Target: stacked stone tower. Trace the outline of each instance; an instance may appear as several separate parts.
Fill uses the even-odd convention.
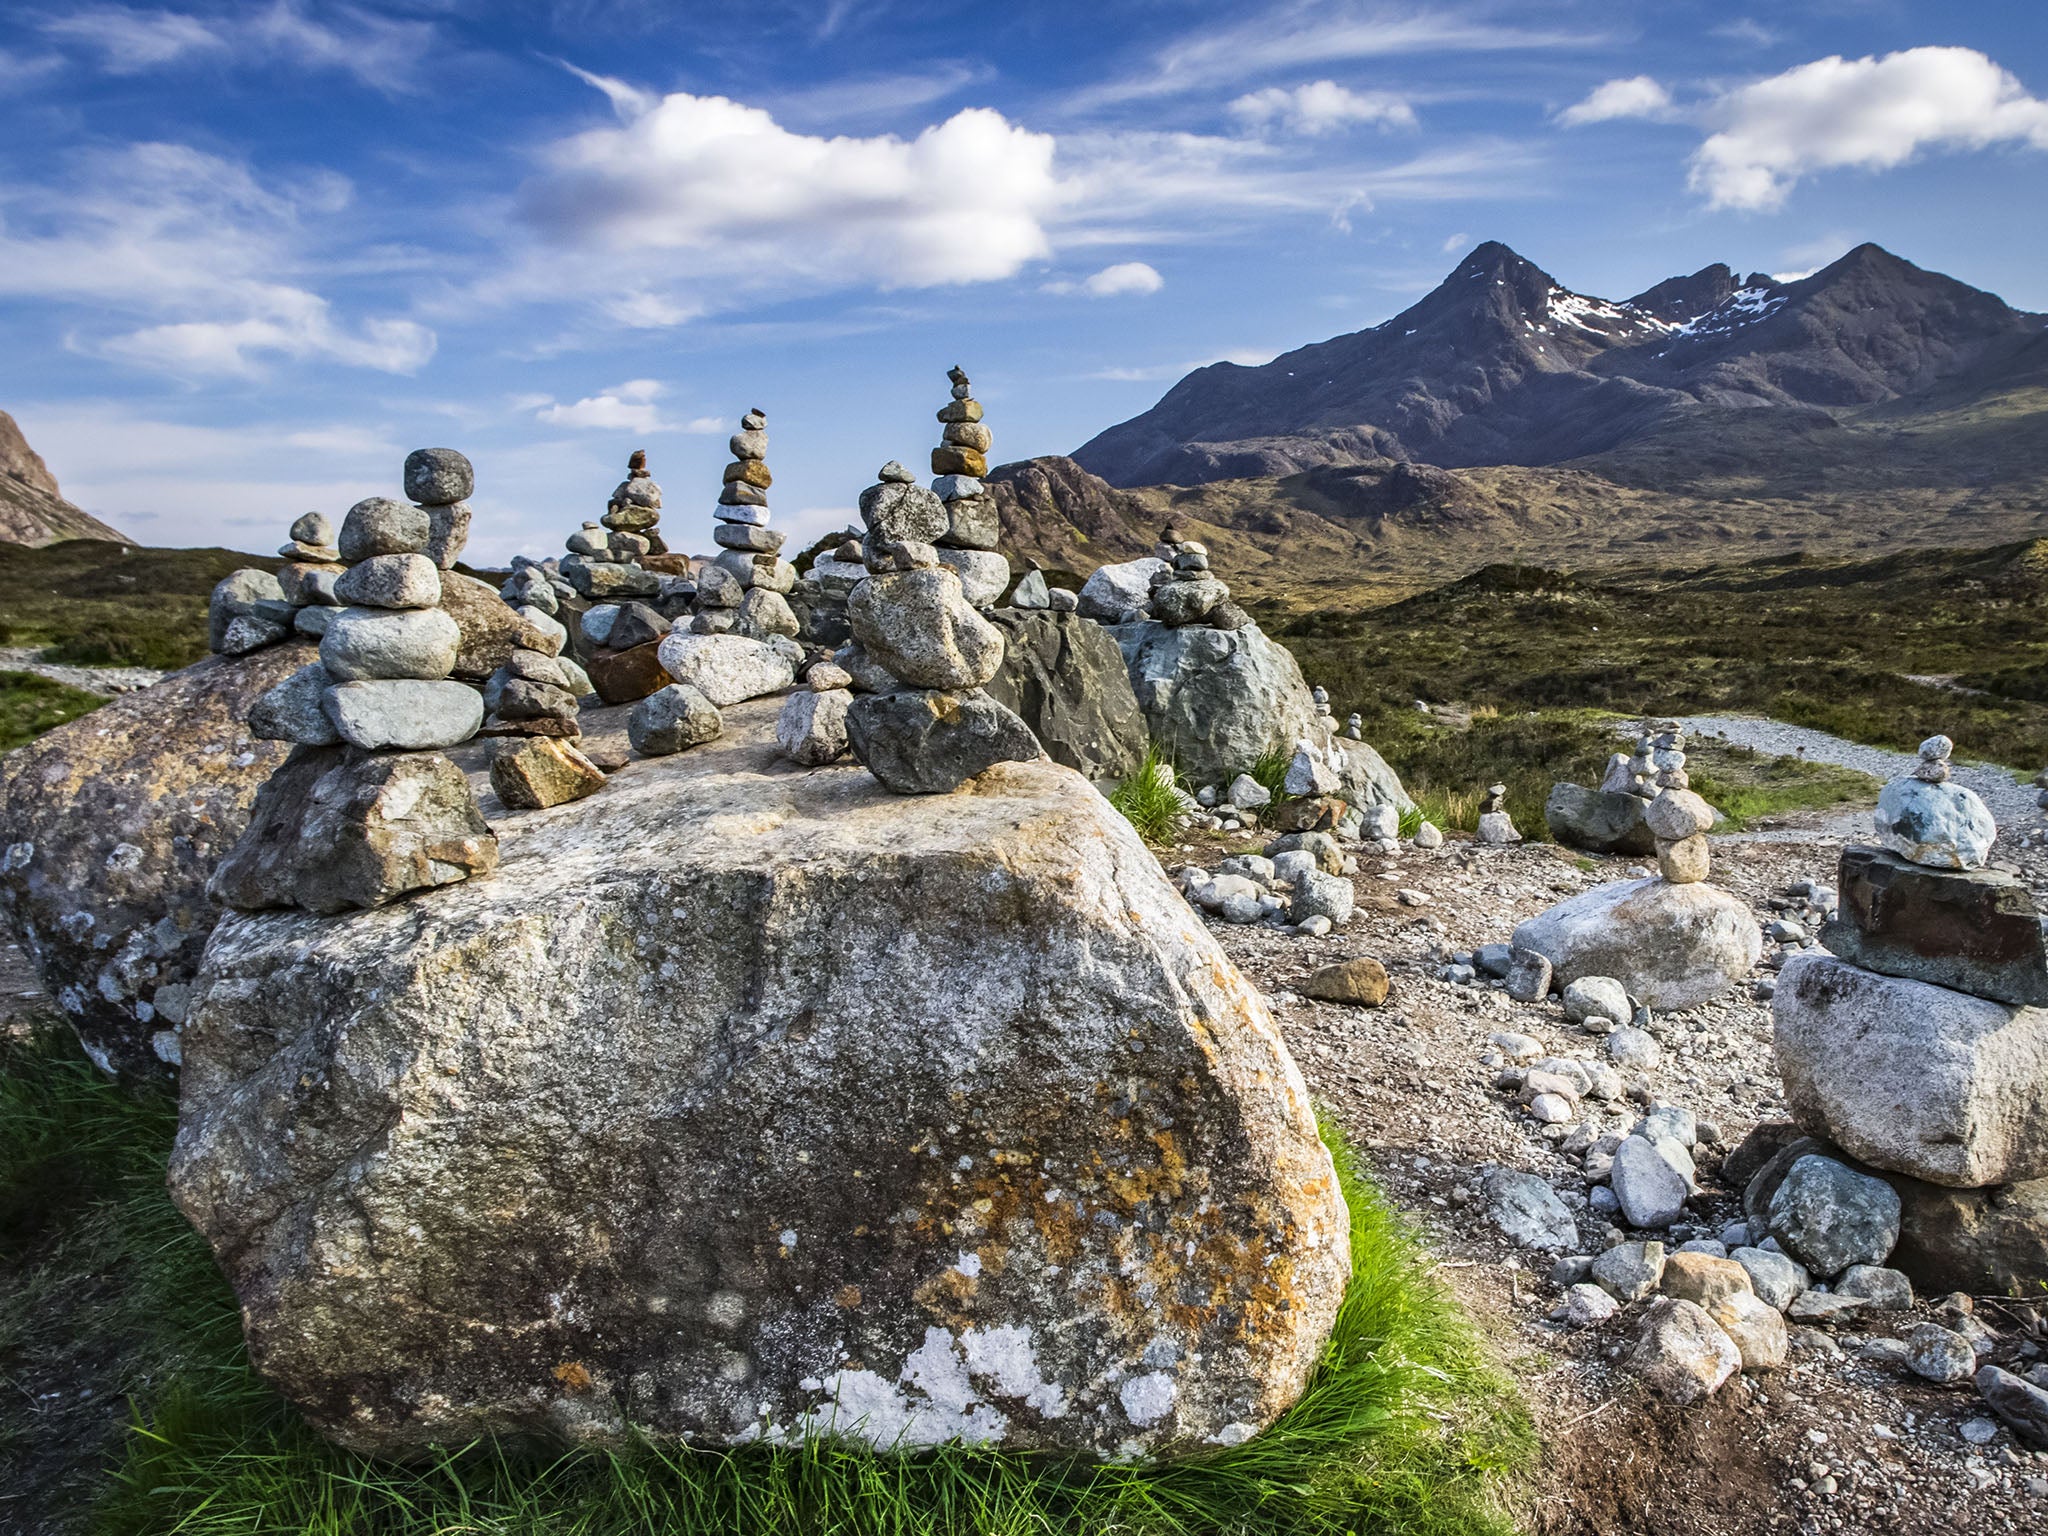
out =
[[[1243,628],[1250,617],[1231,600],[1230,588],[1212,573],[1206,547],[1191,538],[1180,524],[1169,524],[1154,551],[1155,557],[1167,562],[1150,577],[1150,614],[1161,623],[1176,628],[1195,624],[1228,631]],[[1319,713],[1327,713],[1327,694],[1319,705]]]
[[[939,563],[959,576],[966,601],[980,609],[993,605],[1009,585],[1010,567],[998,550],[1000,531],[996,504],[983,483],[992,436],[981,404],[972,397],[969,378],[958,365],[949,370],[952,398],[937,414],[943,426],[942,441],[930,457],[935,477],[930,488],[944,506],[948,524],[935,538]]]
[[[742,597],[757,588],[778,595],[788,593],[797,578],[793,567],[778,554],[786,535],[771,529],[767,491],[773,480],[766,462],[768,443],[765,414],[756,408],[743,415],[740,431],[729,440],[732,461],[724,470],[724,481],[715,510],[714,540],[722,549],[713,565],[731,575]],[[699,606],[705,605],[707,570],[699,579]],[[740,607],[736,601],[725,606]]]

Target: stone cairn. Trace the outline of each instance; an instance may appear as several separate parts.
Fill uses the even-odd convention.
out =
[[[1690,790],[1683,732],[1675,721],[1664,721],[1638,739],[1636,754],[1628,760],[1629,791],[1645,801],[1644,820],[1654,840],[1659,872],[1671,884],[1692,884],[1706,881],[1711,869],[1711,845],[1707,834],[1716,819],[1712,807]]]
[[[697,613],[689,628],[695,635],[737,633],[752,639],[797,635],[801,629],[786,599],[796,582],[795,568],[778,554],[787,534],[771,529],[767,490],[773,479],[766,462],[768,442],[765,414],[756,408],[743,415],[740,431],[729,440],[732,462],[726,466],[712,534],[721,551],[698,575],[696,597]]]
[[[854,755],[892,792],[947,793],[998,762],[1035,760],[1041,751],[1025,722],[983,690],[1003,663],[1003,635],[967,602],[959,575],[941,564],[935,542],[952,524],[941,496],[920,486],[901,464],[891,460],[858,501],[867,532],[862,559],[870,575],[851,592],[847,607],[853,642],[841,652],[848,680],[869,690],[850,704],[846,724]],[[979,461],[979,450],[962,449],[961,463]]]
[[[573,660],[559,651],[567,633],[551,620],[547,629],[531,627],[532,645],[517,645],[483,685],[483,702],[488,713],[479,733],[497,738],[490,757],[490,781],[501,802],[510,810],[541,809],[586,797],[604,785],[604,773],[573,744],[581,738],[579,696],[591,691],[589,678]],[[536,648],[543,644],[555,646],[554,650]]]
[[[1163,531],[1153,555],[1166,563],[1150,576],[1150,616],[1172,628],[1198,624],[1222,630],[1237,630],[1249,622],[1249,616],[1231,600],[1229,587],[1211,572],[1206,547],[1189,537],[1180,524],[1169,524]],[[1328,696],[1322,690],[1319,713],[1328,714]]]
[[[2038,1281],[2047,1253],[2040,1224],[2003,1216],[2048,1200],[2048,943],[2027,887],[2010,874],[1987,867],[1998,829],[1980,797],[1949,779],[1950,739],[1937,735],[1922,743],[1915,770],[1885,786],[1874,819],[1879,846],[1851,845],[1841,853],[1836,909],[1818,935],[1828,953],[1808,949],[1787,959],[1772,996],[1775,1053],[1791,1113],[1815,1158],[1838,1149],[1884,1177],[1882,1247],[1898,1237],[1898,1267],[1929,1288],[1998,1291]]]
[[[1521,842],[1523,837],[1516,828],[1505,806],[1507,790],[1505,784],[1497,783],[1490,786],[1481,804],[1477,825],[1476,834],[1481,843],[1494,846],[1503,846]]]
[[[297,634],[314,640],[323,635],[341,601],[335,594],[335,584],[345,569],[334,546],[334,526],[324,514],[309,511],[291,525],[288,542],[277,551],[285,562],[275,574],[254,567],[238,569],[218,583],[209,600],[209,647],[217,654],[240,657],[279,643]]]
[[[931,454],[932,490],[943,505],[948,524],[934,539],[939,563],[958,576],[967,602],[983,610],[995,604],[1010,584],[1009,562],[999,552],[1000,526],[995,502],[983,483],[992,436],[981,404],[972,397],[969,376],[957,365],[950,369],[951,400],[936,414],[943,425],[942,442]]]
[[[462,635],[454,618],[441,607],[443,567],[453,562],[467,537],[473,470],[465,457],[451,449],[423,449],[407,457],[404,479],[416,505],[373,497],[350,508],[339,533],[337,554],[347,567],[333,584],[339,606],[320,641],[320,658],[261,696],[251,709],[251,732],[300,747],[259,794],[248,832],[216,873],[216,897],[234,907],[302,906],[321,912],[377,905],[424,886],[443,884],[495,867],[496,849],[461,770],[439,753],[473,738],[483,719],[483,703],[475,689],[451,679]]]
[[[645,450],[635,450],[629,458],[628,477],[612,492],[600,521],[587,521],[566,542],[567,553],[559,562],[558,573],[578,597],[593,605],[656,597],[663,591],[663,576],[642,565],[645,558],[663,548],[657,531],[663,494],[647,468]]]

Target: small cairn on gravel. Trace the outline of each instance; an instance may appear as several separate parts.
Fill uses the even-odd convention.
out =
[[[296,905],[318,912],[379,905],[419,888],[463,879],[496,866],[496,846],[462,771],[440,753],[475,736],[484,712],[477,691],[450,678],[461,639],[458,624],[440,605],[442,559],[452,563],[468,533],[467,496],[473,476],[468,460],[449,448],[416,451],[405,463],[405,483],[416,505],[375,497],[353,506],[341,526],[337,552],[348,567],[333,585],[340,608],[321,639],[320,658],[261,696],[250,709],[252,733],[299,747],[259,793],[246,834],[219,867],[211,890],[224,905],[245,909]]]
[[[1171,522],[1162,532],[1153,554],[1167,563],[1150,576],[1150,616],[1173,628],[1199,624],[1222,630],[1237,630],[1249,622],[1249,616],[1231,600],[1229,587],[1211,572],[1206,547],[1188,536],[1183,526]],[[1325,693],[1319,706],[1322,713],[1328,712],[1328,699]]]
[[[735,613],[733,628],[759,627],[772,617],[787,622],[790,627],[762,632],[796,634],[794,620],[782,598],[796,583],[795,569],[778,554],[786,535],[771,529],[767,490],[773,479],[766,462],[768,443],[765,414],[756,408],[742,416],[741,429],[728,440],[733,461],[727,465],[715,513],[714,539],[721,551],[711,566],[729,574],[737,585],[740,601],[727,601],[728,588],[714,606],[740,610],[746,597],[757,590],[776,599],[771,605],[761,600],[746,614]],[[699,576],[699,604],[704,602],[704,580]]]
[[[292,523],[289,541],[278,550],[285,563],[275,575],[254,566],[233,571],[214,587],[209,604],[209,641],[212,652],[236,658],[291,639],[294,633],[318,639],[340,602],[333,589],[344,568],[333,545],[334,532],[329,518],[311,511]]]
[[[1035,760],[1041,753],[1035,738],[1022,720],[983,691],[1003,662],[1003,635],[967,602],[958,575],[941,565],[934,541],[951,523],[940,496],[918,485],[901,463],[890,461],[859,500],[867,532],[862,557],[869,576],[853,590],[847,606],[854,642],[841,652],[849,679],[858,683],[863,668],[879,668],[890,688],[869,690],[853,702],[846,718],[852,751],[887,788],[900,794],[949,792],[998,762]],[[945,462],[979,462],[979,450],[959,449],[964,458]]]
[[[1505,784],[1496,783],[1489,788],[1481,804],[1476,831],[1477,838],[1481,843],[1493,846],[1503,846],[1521,842],[1522,838],[1506,808],[1505,802],[1507,790]]]
[[[940,564],[958,576],[967,602],[983,610],[994,605],[1011,583],[1009,563],[999,552],[1000,528],[996,505],[983,483],[992,435],[983,418],[983,406],[972,398],[969,378],[958,365],[950,369],[951,400],[936,414],[943,425],[942,442],[931,454],[932,490],[944,505],[948,526],[934,539]]]
[[[1231,925],[1264,923],[1305,937],[1322,938],[1353,917],[1356,896],[1349,875],[1356,867],[1329,831],[1287,833],[1267,844],[1263,853],[1234,855],[1222,859],[1214,874],[1194,864],[1176,870],[1174,879],[1189,903]]]

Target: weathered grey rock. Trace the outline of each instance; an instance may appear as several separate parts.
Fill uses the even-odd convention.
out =
[[[1810,1287],[1810,1278],[1805,1268],[1787,1254],[1746,1246],[1738,1246],[1729,1256],[1747,1272],[1754,1293],[1781,1312]]]
[[[834,652],[834,662],[849,674],[854,692],[886,693],[900,690],[905,686],[885,669],[868,657],[863,647],[856,641],[849,641]]]
[[[442,570],[450,569],[455,565],[467,543],[473,515],[467,504],[433,505],[428,508],[430,532],[424,554]]]
[[[328,517],[318,512],[307,512],[290,524],[289,536],[293,541],[318,546],[332,546],[335,538],[334,525]]]
[[[1832,1289],[1838,1294],[1868,1300],[1873,1311],[1910,1311],[1914,1303],[1912,1286],[1908,1277],[1899,1270],[1875,1265],[1853,1265],[1834,1282]]]
[[[961,494],[948,496],[935,485],[935,493],[944,496],[949,522],[947,530],[937,541],[944,547],[993,551],[999,547],[1001,530],[998,507],[993,497],[986,494]]]
[[[1921,1323],[1908,1330],[1903,1339],[1906,1349],[1906,1364],[1914,1373],[1939,1384],[1951,1384],[1969,1379],[1976,1369],[1975,1352],[1969,1340],[1961,1335],[1933,1323]]]
[[[607,561],[594,561],[571,555],[560,562],[563,577],[579,595],[591,601],[618,600],[634,597],[650,598],[658,595],[661,587],[661,576],[640,566]]]
[[[1882,791],[1872,820],[1880,843],[1913,863],[1941,869],[1972,870],[1984,867],[1997,829],[1988,809],[1974,791],[1955,783],[1933,783],[1910,777],[1890,781]]]
[[[489,761],[490,784],[502,804],[511,811],[544,809],[586,798],[605,786],[605,774],[572,744],[545,736],[525,736],[502,740],[495,745]]]
[[[220,904],[243,912],[288,906],[325,914],[379,906],[418,890],[465,880],[495,868],[498,847],[462,771],[445,757],[432,752],[364,753],[339,746],[301,749],[259,791],[247,830],[214,872],[208,894]]]
[[[1612,1318],[1618,1309],[1614,1298],[1597,1285],[1581,1282],[1569,1286],[1560,1309],[1551,1315],[1572,1329],[1595,1326]]]
[[[479,683],[504,664],[513,651],[523,649],[554,655],[562,652],[568,636],[561,623],[537,608],[514,608],[499,600],[489,584],[457,572],[448,571],[441,573],[441,610],[456,622],[459,638],[451,676]]]
[[[787,757],[806,766],[820,766],[842,757],[850,748],[846,720],[854,695],[847,689],[796,691],[786,698],[776,728],[777,742]]]
[[[797,578],[794,565],[771,554],[763,554],[727,549],[721,551],[714,561],[715,566],[727,571],[738,579],[744,589],[760,588],[785,594],[794,587]]]
[[[474,492],[474,471],[471,462],[459,451],[448,448],[426,448],[412,451],[404,462],[403,482],[406,495],[413,501],[429,507],[464,502]]]
[[[2048,1009],[2017,1008],[1917,981],[1874,974],[1824,954],[1807,952],[1786,961],[1772,1000],[1774,1048],[1788,1106],[1799,1125],[1874,1167],[1953,1187],[1975,1187],[2048,1177]]]
[[[999,553],[983,550],[942,547],[937,550],[938,565],[953,572],[960,581],[965,600],[974,607],[985,608],[996,603],[1010,583],[1010,570],[1007,560]]]
[[[321,663],[337,682],[379,679],[439,680],[450,675],[459,651],[461,632],[456,620],[440,609],[397,610],[350,606],[339,611],[320,643]]]
[[[499,722],[546,719],[550,718],[574,722],[578,715],[576,696],[563,687],[501,672],[486,684],[482,696],[485,711]]]
[[[934,544],[948,531],[950,520],[944,504],[933,492],[914,483],[883,481],[864,490],[859,497],[859,509],[864,525],[872,537],[880,540]]]
[[[725,729],[720,711],[702,691],[690,684],[674,683],[637,701],[628,719],[628,736],[633,749],[649,757],[667,756],[718,738]]]
[[[356,503],[344,517],[336,545],[342,560],[350,565],[379,555],[423,553],[432,538],[431,520],[426,508],[375,496]]]
[[[1048,586],[1041,570],[1031,569],[1019,578],[1011,592],[1009,602],[1011,607],[1021,610],[1048,610],[1051,606]]]
[[[672,679],[697,689],[713,704],[722,708],[749,699],[788,688],[794,682],[795,668],[786,654],[764,641],[733,635],[670,634],[659,643],[660,664]]]
[[[464,684],[451,681],[386,679],[343,682],[328,689],[322,702],[344,742],[363,749],[435,750],[457,745],[473,737],[484,716],[481,694]]]
[[[323,1430],[365,1451],[522,1433],[628,1447],[637,1432],[709,1445],[792,1442],[831,1430],[906,1451],[957,1438],[1106,1459],[1183,1454],[1249,1438],[1295,1400],[1320,1357],[1349,1272],[1346,1218],[1307,1092],[1258,996],[1184,909],[1135,835],[1080,778],[1049,763],[1007,766],[973,797],[886,803],[862,772],[778,770],[764,703],[739,731],[699,753],[635,765],[574,813],[508,822],[495,877],[342,920],[236,915],[216,940],[190,1032],[173,1188],[236,1284],[260,1369]]]
[[[1761,934],[1745,903],[1706,883],[1677,885],[1656,878],[1605,883],[1564,901],[1515,928],[1514,945],[1539,951],[1551,960],[1557,978],[1566,983],[1586,975],[1613,976],[1646,1005],[1657,1010],[1683,1010],[1707,1002],[1752,968],[1761,954]]]
[[[1254,626],[1229,632],[1200,626],[1177,628],[1146,621],[1116,629],[1133,691],[1155,743],[1190,782],[1227,782],[1270,752],[1293,752],[1296,741],[1313,735],[1317,718],[1308,688],[1292,655]]]
[[[343,600],[336,595],[336,583],[347,568],[336,564],[289,561],[282,565],[276,575],[284,600],[298,607],[309,605],[338,606]]]
[[[1881,849],[1845,847],[1840,864],[1838,917],[1822,925],[1820,941],[1841,958],[1865,969],[1924,982],[2019,1006],[2048,1007],[2048,941],[2026,885],[2003,871],[1948,872],[1929,869]]]
[[[229,621],[218,650],[223,656],[240,657],[279,643],[291,635],[292,625],[280,618],[251,615],[234,617]]]
[[[1742,1358],[1738,1347],[1704,1310],[1690,1301],[1660,1298],[1649,1307],[1629,1363],[1653,1394],[1678,1406],[1688,1406],[1711,1395],[1741,1369]]]
[[[989,696],[1019,716],[1051,758],[1094,779],[1121,779],[1136,769],[1148,743],[1145,721],[1133,693],[1118,645],[1102,627],[1077,615],[1015,608],[995,611],[989,618],[1003,638],[1003,662],[985,687]]]
[[[763,587],[756,587],[748,591],[737,613],[736,632],[752,638],[765,640],[775,635],[795,637],[801,633],[801,626],[787,599],[779,592]]]
[[[854,590],[848,601],[848,617],[854,635],[868,655],[904,683],[922,689],[978,689],[993,677],[1003,661],[1003,635],[965,601],[958,578],[948,570],[930,569],[878,574]]]
[[[348,568],[335,582],[333,592],[341,604],[382,609],[424,609],[438,606],[441,595],[440,571],[433,561],[423,554],[395,554],[370,557]]]
[[[1646,1242],[1627,1242],[1608,1249],[1593,1260],[1590,1270],[1592,1280],[1619,1302],[1626,1304],[1640,1300],[1656,1291],[1662,1279],[1666,1261],[1665,1244],[1655,1240]]]
[[[1975,1384],[1981,1397],[2024,1444],[2037,1451],[2048,1451],[2048,1391],[1998,1366],[1986,1364],[1975,1371]]]
[[[1624,1139],[1615,1153],[1609,1184],[1630,1226],[1657,1230],[1669,1226],[1679,1218],[1691,1190],[1687,1177],[1661,1152],[1657,1144],[1644,1136],[1632,1135]]]
[[[1561,844],[1593,852],[1648,856],[1655,852],[1655,839],[1643,817],[1646,802],[1636,795],[1588,788],[1572,783],[1561,782],[1553,785],[1545,804],[1545,821],[1553,837]]]
[[[856,698],[848,713],[847,725],[854,755],[892,792],[905,795],[949,793],[998,763],[1030,761],[1042,755],[1034,736],[1016,715],[981,691],[907,690],[889,694],[865,694]]]
[[[586,639],[620,650],[658,641],[671,632],[671,622],[647,604],[635,600],[621,604],[605,605],[611,609],[609,622],[602,625],[604,635],[593,634],[590,622],[591,614],[586,614],[583,630]],[[775,594],[763,592],[762,598],[776,598]],[[601,611],[593,608],[592,614]]]
[[[1228,586],[1215,578],[1202,577],[1190,580],[1176,580],[1159,587],[1151,593],[1153,615],[1158,621],[1171,626],[1182,626],[1202,621],[1230,596]]]
[[[1860,1173],[1831,1158],[1808,1153],[1795,1161],[1769,1199],[1768,1230],[1782,1248],[1816,1275],[1832,1278],[1853,1265],[1882,1265],[1891,1252],[1899,1232],[1900,1202],[1895,1192],[1880,1179]]]
[[[1620,981],[1605,975],[1580,975],[1564,988],[1562,1002],[1566,1020],[1579,1024],[1595,1018],[1602,1018],[1616,1025],[1626,1024],[1633,1018],[1634,1012],[1627,990]]]
[[[1168,569],[1166,562],[1155,557],[1146,557],[1137,560],[1101,566],[1085,580],[1078,596],[1078,610],[1083,616],[1105,623],[1118,623],[1133,608],[1144,612],[1150,605],[1152,580],[1155,574]]]
[[[1349,921],[1355,904],[1355,890],[1347,877],[1311,869],[1298,877],[1289,915],[1298,923],[1310,917],[1325,917],[1334,925]]]
[[[286,745],[254,737],[247,721],[255,702],[311,659],[311,646],[286,644],[239,659],[210,658],[125,695],[0,757],[0,907],[38,976],[101,1070],[137,1079],[160,1078],[176,1055],[174,1030],[184,1019],[184,1000],[219,911],[204,891],[218,859],[241,835],[259,787],[288,755]]]
[[[263,739],[309,746],[333,745],[341,739],[324,707],[324,695],[332,680],[323,667],[316,663],[302,667],[256,699],[248,714],[250,733]]]
[[[1923,1293],[2024,1294],[2048,1274],[2048,1178],[1980,1189],[1951,1189],[1892,1174],[1887,1180],[1901,1199],[1900,1236],[1889,1262],[1907,1275]]]
[[[215,652],[222,652],[230,624],[234,619],[256,616],[260,604],[285,602],[285,593],[277,577],[269,572],[255,568],[243,568],[232,572],[215,586],[209,601],[209,646]]]
[[[1495,1166],[1483,1173],[1482,1186],[1491,1218],[1510,1239],[1522,1246],[1542,1251],[1570,1253],[1579,1247],[1579,1234],[1573,1217],[1551,1186],[1539,1176]]]
[[[1537,951],[1519,946],[1510,946],[1510,963],[1506,979],[1506,990],[1513,1000],[1526,1003],[1542,1001],[1550,991],[1553,968],[1548,958]]]
[[[1620,1068],[1632,1071],[1654,1071],[1662,1062],[1662,1050],[1655,1038],[1645,1031],[1625,1025],[1612,1030],[1605,1039],[1604,1048],[1609,1058]]]
[[[1711,830],[1716,814],[1705,800],[1688,789],[1669,789],[1643,804],[1644,821],[1655,837],[1672,842],[1685,841]]]

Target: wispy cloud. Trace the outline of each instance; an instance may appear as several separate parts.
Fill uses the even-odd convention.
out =
[[[657,404],[668,388],[655,379],[632,379],[571,403],[560,403],[547,396],[527,396],[514,400],[514,408],[545,425],[581,430],[626,431],[649,434],[672,433],[716,435],[731,429],[724,417],[706,416],[677,421],[666,416]]]
[[[1083,375],[1085,379],[1109,382],[1157,382],[1179,378],[1201,368],[1224,362],[1250,367],[1262,366],[1280,355],[1280,349],[1240,349],[1188,362],[1176,362],[1139,366],[1109,367]]]
[[[1238,97],[1230,103],[1229,110],[1238,120],[1256,128],[1272,127],[1310,136],[1324,135],[1357,124],[1407,128],[1418,126],[1415,113],[1407,101],[1389,92],[1356,92],[1327,79],[1291,88],[1270,87]]]
[[[1079,294],[1099,298],[1157,293],[1164,285],[1164,279],[1152,265],[1137,260],[1109,265],[1080,280],[1057,280],[1043,284],[1043,291],[1058,294]]]
[[[1664,119],[1673,115],[1674,103],[1669,91],[1651,76],[1639,75],[1632,77],[1612,79],[1598,86],[1583,99],[1558,113],[1555,118],[1562,126],[1573,127],[1619,119],[1643,118]]]
[[[437,33],[430,22],[388,18],[352,8],[336,9],[328,19],[317,19],[295,0],[274,0],[269,6],[202,15],[167,9],[146,9],[117,4],[96,4],[46,14],[35,25],[51,42],[95,55],[98,67],[113,75],[137,75],[202,60],[254,66],[282,63],[304,69],[338,71],[382,92],[410,88]]]

